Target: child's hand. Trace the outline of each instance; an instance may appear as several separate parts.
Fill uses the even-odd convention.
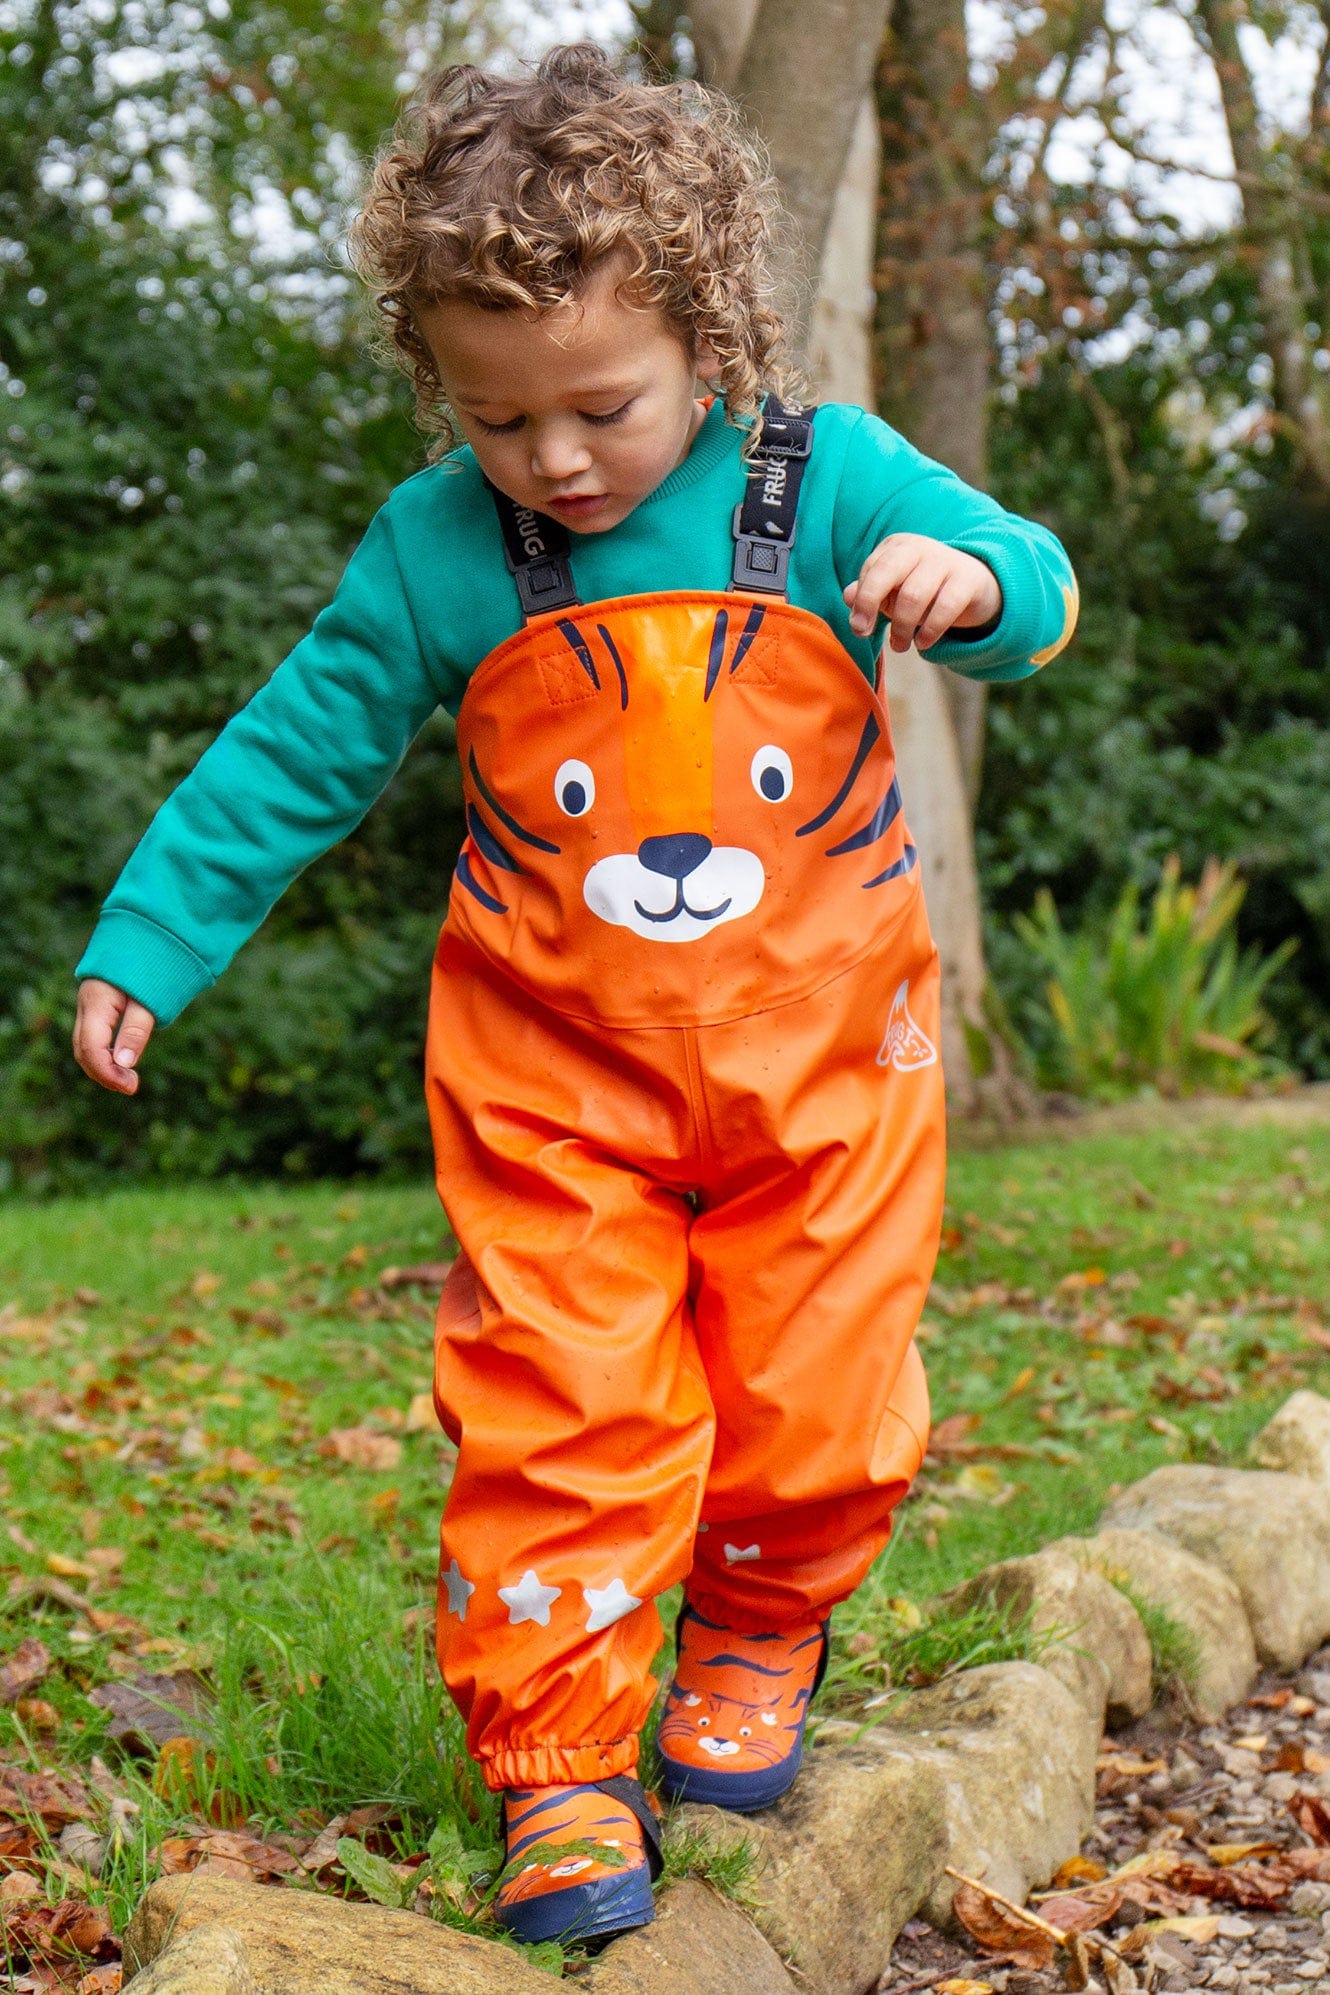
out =
[[[1002,590],[992,570],[981,560],[930,537],[911,533],[894,533],[878,545],[865,562],[858,579],[843,591],[853,631],[860,637],[870,633],[879,614],[891,617],[890,644],[894,651],[907,651],[913,643],[921,652],[939,641],[952,626],[966,627],[988,623],[1002,608]]]
[[[81,983],[72,1046],[79,1065],[88,1076],[103,1087],[132,1096],[140,1085],[135,1066],[156,1025],[153,1013],[118,988],[102,980],[90,978]]]

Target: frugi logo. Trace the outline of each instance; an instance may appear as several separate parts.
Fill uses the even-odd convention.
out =
[[[529,508],[517,508],[515,516],[518,530],[524,551],[529,558],[538,558],[547,552],[545,543],[538,527],[536,514]]]
[[[767,468],[761,494],[761,501],[763,505],[775,506],[779,504],[783,496],[787,479],[787,464],[783,458],[771,462]]]
[[[878,1067],[890,1067],[900,1072],[916,1071],[936,1063],[938,1056],[936,1048],[911,1015],[908,1005],[909,984],[907,979],[898,989],[892,1003],[884,1039],[876,1057]]]

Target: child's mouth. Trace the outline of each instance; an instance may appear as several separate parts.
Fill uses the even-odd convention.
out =
[[[552,498],[546,502],[545,510],[554,515],[577,520],[588,518],[607,505],[609,500],[609,494],[579,495],[561,498]]]

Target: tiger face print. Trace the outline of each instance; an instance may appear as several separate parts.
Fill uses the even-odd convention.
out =
[[[602,602],[533,624],[489,656],[472,680],[458,720],[469,834],[458,862],[450,920],[545,996],[606,1018],[661,1023],[732,1014],[797,994],[858,959],[913,888],[917,856],[905,830],[885,709],[823,621],[788,605],[696,593]]]

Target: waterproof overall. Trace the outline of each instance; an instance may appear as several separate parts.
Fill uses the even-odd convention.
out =
[[[899,797],[886,706],[825,622],[782,596],[812,418],[773,404],[736,518],[733,588],[578,602],[562,529],[494,495],[527,623],[479,665],[457,718],[469,825],[435,962],[426,1082],[441,1196],[463,1251],[440,1304],[436,1349],[437,1409],[460,1451],[443,1527],[438,1643],[441,1670],[492,1788],[589,1781],[634,1768],[661,1634],[652,1599],[679,1581],[707,1618],[754,1632],[820,1620],[861,1582],[921,1461],[929,1423],[926,1384],[913,1338],[937,1254],[945,1171],[937,961]]]

